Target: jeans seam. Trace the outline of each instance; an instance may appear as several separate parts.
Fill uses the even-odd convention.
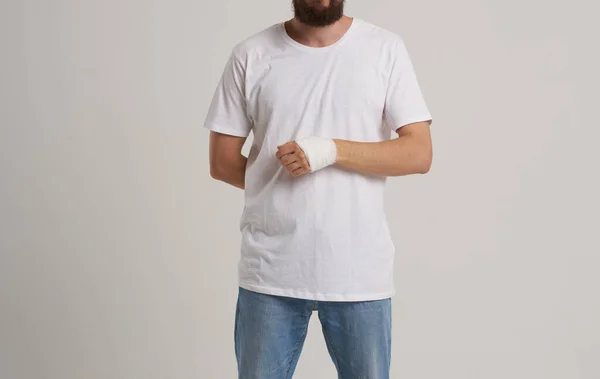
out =
[[[301,336],[301,337],[296,346],[288,367],[286,372],[285,379],[289,379],[289,374],[294,360],[299,350],[299,348],[302,343],[304,338],[305,338],[308,328],[308,322],[307,324]]]
[[[326,340],[329,344],[331,348],[333,355],[335,363],[336,368],[338,372],[339,378],[337,379],[343,379],[343,378],[339,364],[339,360],[337,356],[337,353],[331,339],[329,337],[328,333],[323,328],[323,334]]]

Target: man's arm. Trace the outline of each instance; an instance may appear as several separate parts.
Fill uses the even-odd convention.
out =
[[[209,151],[210,173],[213,178],[229,184],[241,189],[245,189],[245,171],[247,162],[247,158],[241,154],[242,149],[247,137],[241,137],[210,131]]]
[[[322,149],[331,150],[335,155],[335,162],[331,159],[330,163],[335,163],[343,167],[362,173],[386,176],[397,176],[413,174],[423,174],[429,171],[432,160],[432,146],[430,132],[430,121],[423,121],[409,124],[397,129],[398,138],[380,142],[359,142],[337,139],[333,139],[334,146],[328,149],[327,145],[320,146],[311,154],[323,155]],[[280,160],[281,165],[294,176],[304,175],[312,171],[307,155],[311,155],[301,148],[296,141],[292,141],[278,147],[276,158]]]
[[[381,142],[358,142],[334,139],[337,150],[336,164],[358,172],[387,176],[398,176],[414,174],[424,174],[429,171],[432,161],[432,145],[429,125],[431,123],[426,121],[409,124],[397,130],[398,138]]]

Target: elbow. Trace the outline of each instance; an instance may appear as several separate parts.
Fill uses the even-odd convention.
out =
[[[222,181],[225,176],[225,170],[222,165],[221,165],[216,162],[211,162],[210,167],[210,175],[213,179],[217,180]]]
[[[421,174],[427,174],[430,170],[430,166],[424,166],[416,173]]]
[[[220,180],[221,175],[220,171],[211,165],[210,168],[210,175],[213,179],[218,180]]]
[[[399,141],[402,140],[404,145],[400,149],[406,149],[406,159],[402,159],[403,162],[399,162],[399,175],[416,174],[425,174],[429,172],[432,166],[433,154],[432,144],[428,134],[424,135],[419,133],[409,133],[398,138]]]
[[[432,164],[432,153],[431,149],[427,149],[423,151],[418,160],[417,169],[417,173],[422,174],[426,174],[430,171]]]
[[[430,153],[423,152],[418,154],[413,155],[409,161],[404,164],[400,163],[395,167],[391,173],[388,173],[389,176],[402,176],[416,174],[425,174],[429,172],[432,164],[432,157]]]

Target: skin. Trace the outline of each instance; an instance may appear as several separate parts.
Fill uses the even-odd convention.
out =
[[[398,176],[414,174],[425,174],[430,170],[432,159],[432,146],[429,121],[408,124],[396,130],[398,137],[387,141],[377,142],[363,142],[335,139],[337,155],[335,164],[360,173],[387,176]],[[223,134],[211,131],[210,142],[210,171],[213,178],[243,189],[245,185],[245,168],[248,160],[241,153],[246,138]],[[330,26],[316,28],[305,25],[295,18],[284,23],[288,34],[300,43],[313,47],[324,47],[335,42],[345,34],[352,22],[351,18],[345,16]],[[310,174],[310,166],[302,150],[295,141],[290,141],[280,146],[274,158],[294,177]],[[306,0],[318,4],[314,6],[329,6],[329,0]]]
[[[245,189],[245,170],[247,162],[247,158],[240,153],[247,138],[228,135],[212,131],[210,132],[209,152],[210,173],[212,178],[222,181],[241,189]]]
[[[362,142],[334,139],[337,151],[336,164],[359,173],[387,176],[401,176],[413,174],[425,174],[430,170],[432,159],[432,146],[430,132],[430,122],[418,122],[401,127],[397,131],[398,137],[387,141],[377,142]],[[241,151],[246,138],[232,136],[211,131],[210,146],[210,162],[211,176],[215,179],[225,182],[244,190],[247,158],[242,155]],[[290,174],[295,177],[310,173],[310,166],[302,150],[294,140],[279,146],[275,157]]]
[[[396,130],[398,138],[380,142],[360,142],[337,139],[333,139],[336,145],[337,153],[335,164],[360,173],[387,176],[400,176],[414,174],[425,174],[430,170],[432,159],[432,146],[430,132],[430,121],[409,124]],[[310,166],[302,150],[294,140],[279,146],[276,156],[282,166],[292,175],[296,177],[310,173]]]

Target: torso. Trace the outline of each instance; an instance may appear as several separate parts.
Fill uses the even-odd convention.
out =
[[[318,136],[368,142],[384,141],[391,138],[391,131],[382,121],[387,85],[392,62],[389,58],[395,40],[392,34],[356,18],[351,28],[338,42],[325,48],[311,48],[298,44],[287,35],[282,24],[278,24],[258,34],[241,46],[247,58],[245,90],[248,116],[252,121],[254,137],[246,173],[245,207],[240,223],[242,234],[242,255],[239,265],[240,285],[248,289],[272,294],[321,300],[362,300],[389,297],[394,293],[392,274],[395,250],[389,232],[383,205],[384,178],[351,172],[335,165],[295,178],[283,169],[275,157],[277,146],[304,136]]]

